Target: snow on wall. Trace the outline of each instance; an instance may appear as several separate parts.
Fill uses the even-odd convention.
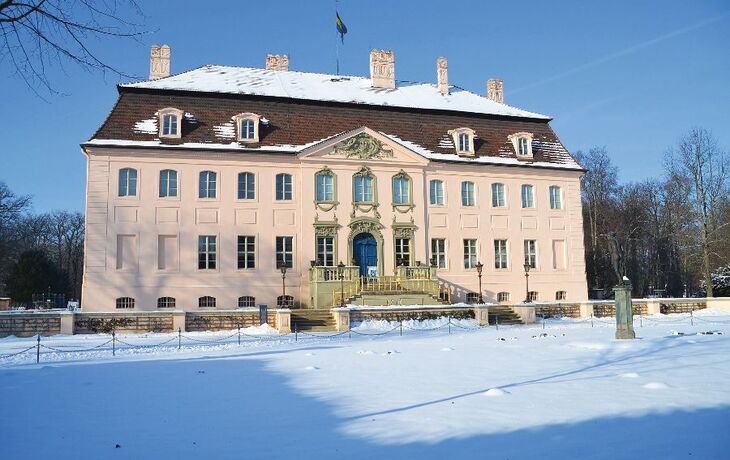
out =
[[[213,126],[213,130],[215,133],[215,137],[220,138],[231,139],[235,139],[235,127],[233,122],[228,122],[221,125],[217,125]]]
[[[150,119],[142,120],[135,123],[133,130],[135,133],[152,134],[158,134],[158,122],[156,117]]]

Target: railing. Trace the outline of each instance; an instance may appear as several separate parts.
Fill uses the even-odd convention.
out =
[[[340,272],[340,268],[336,266],[331,267],[319,266],[314,266],[310,271],[310,281],[314,282],[333,281],[340,281],[340,274],[342,274],[344,281],[352,281],[359,278],[359,267],[355,266],[345,266]]]
[[[427,294],[446,302],[451,302],[451,291],[447,286],[440,283],[436,277],[435,269],[430,267],[397,267],[395,275],[374,277],[370,278],[360,277],[353,279],[343,279],[342,287],[333,291],[332,296],[332,305],[335,306],[343,304],[358,295],[367,293],[372,294],[385,294],[412,293]]]

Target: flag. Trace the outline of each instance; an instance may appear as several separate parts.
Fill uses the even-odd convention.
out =
[[[344,35],[348,32],[347,28],[339,16],[338,12],[336,12],[336,26],[341,38],[342,43],[344,43]]]

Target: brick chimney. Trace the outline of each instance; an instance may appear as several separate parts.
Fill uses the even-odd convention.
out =
[[[498,103],[504,103],[503,92],[503,81],[500,79],[489,79],[487,83],[487,98]]]
[[[439,92],[443,95],[449,94],[449,88],[447,66],[447,59],[444,57],[439,57],[437,60],[437,84]]]
[[[266,60],[266,70],[288,71],[288,67],[289,63],[288,59],[288,55],[276,55],[268,54]]]
[[[371,84],[372,88],[378,88],[395,89],[394,59],[394,54],[392,50],[388,51],[375,49],[370,52],[370,62]]]
[[[170,56],[171,54],[170,47],[165,44],[161,46],[156,45],[152,45],[150,53],[150,71],[149,80],[155,80],[165,78],[170,76]]]

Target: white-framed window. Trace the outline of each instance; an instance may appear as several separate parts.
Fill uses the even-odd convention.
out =
[[[215,308],[216,306],[216,298],[212,296],[203,296],[198,298],[198,307],[201,308]]]
[[[561,189],[559,186],[551,185],[549,189],[550,209],[557,210],[562,209],[561,194]]]
[[[255,199],[255,174],[250,172],[242,172],[238,174],[238,191],[237,196],[239,200],[251,200]]]
[[[335,201],[335,197],[334,174],[330,171],[321,171],[315,174],[315,196],[317,202],[331,202]]]
[[[198,268],[202,270],[212,270],[216,269],[217,263],[217,237],[212,235],[200,235],[198,238]]]
[[[137,196],[137,170],[133,168],[121,168],[119,172],[118,196],[120,197]]]
[[[431,250],[432,260],[437,268],[446,268],[446,243],[445,239],[441,238],[435,238],[431,240]]]
[[[529,265],[532,268],[537,268],[537,249],[536,240],[524,240],[524,263]]]
[[[374,202],[374,178],[370,175],[358,175],[353,178],[354,200],[357,203],[370,203]]]
[[[181,138],[181,132],[183,116],[183,111],[179,109],[168,107],[169,108],[162,109],[158,111],[159,119],[159,138]]]
[[[235,116],[234,119],[236,123],[237,131],[237,138],[239,142],[243,142],[254,143],[259,142],[260,137],[259,128],[261,117],[260,115],[253,113],[242,113]]]
[[[459,142],[458,149],[462,152],[471,151],[471,141],[470,136],[466,133],[460,133],[458,136],[458,144]]]
[[[278,268],[283,265],[289,268],[293,268],[293,237],[289,236],[276,236],[276,267]]]
[[[525,137],[522,137],[518,138],[518,154],[522,156],[526,156],[529,155],[528,143],[529,143],[528,139]]]
[[[116,299],[116,308],[119,309],[134,309],[135,305],[135,299],[131,297],[121,297]]]
[[[280,173],[276,175],[276,201],[289,201],[293,199],[293,180],[292,175],[284,173]]]
[[[294,300],[293,296],[289,295],[279,295],[281,296],[277,296],[277,307],[280,308],[292,308],[294,305]]]
[[[199,198],[204,199],[215,199],[217,195],[217,173],[213,171],[201,171],[199,174]]]
[[[498,292],[497,297],[497,301],[500,302],[507,302],[510,300],[510,296],[509,292],[503,292]]]
[[[532,147],[532,143],[534,135],[532,133],[524,132],[518,132],[507,137],[512,143],[515,151],[518,157],[525,158],[531,158],[533,155]]]
[[[492,195],[492,207],[505,207],[505,188],[504,184],[500,183],[494,183],[491,185]]]
[[[393,204],[410,204],[410,195],[411,181],[409,177],[403,174],[394,176],[392,180],[393,194]]]
[[[556,291],[555,296],[555,300],[566,300],[567,298],[567,291],[561,290],[560,291]]]
[[[255,297],[251,296],[242,296],[238,298],[238,303],[237,301],[238,308],[251,308],[255,307]]]
[[[239,235],[237,239],[237,265],[238,269],[254,269],[256,265],[255,262],[256,257],[255,244],[255,236]]]
[[[522,208],[524,209],[535,208],[534,199],[534,187],[529,184],[522,184],[521,188],[521,192]]]
[[[495,269],[508,269],[508,257],[507,240],[501,239],[494,239],[495,263]]]
[[[444,205],[444,185],[442,180],[435,179],[430,181],[430,205]]]
[[[465,181],[461,183],[461,196],[462,206],[475,206],[475,184],[469,181]]]
[[[477,261],[477,239],[463,239],[464,259],[464,269],[470,269],[475,268]]]
[[[176,306],[176,299],[173,297],[159,297],[157,300],[157,308],[160,309],[171,308],[175,308]]]
[[[331,267],[335,265],[335,256],[334,237],[325,236],[323,237],[317,237],[316,242],[316,252],[317,262],[322,265]]]
[[[396,266],[411,266],[410,238],[395,238],[395,260]]]
[[[470,292],[466,294],[466,303],[469,304],[478,304],[479,302],[479,293],[474,292]]]
[[[178,176],[177,171],[168,169],[160,170],[159,181],[159,198],[172,197],[178,197]]]
[[[530,302],[534,302],[538,300],[538,292],[536,291],[529,291],[528,293],[527,300]]]
[[[475,131],[469,128],[463,127],[451,130],[447,133],[451,135],[456,147],[456,154],[463,155],[473,156],[475,152],[474,145]]]

